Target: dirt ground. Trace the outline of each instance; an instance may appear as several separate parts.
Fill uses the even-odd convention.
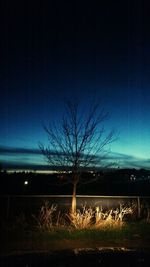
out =
[[[9,244],[2,244],[1,247],[1,255],[22,252],[26,252],[24,251],[30,252],[34,252],[41,251],[39,252],[58,251],[67,250],[71,249],[80,248],[90,248],[94,249],[101,248],[109,248],[111,247],[116,248],[120,247],[131,248],[145,249],[144,248],[150,249],[150,242],[141,240],[140,239],[126,240],[126,239],[120,242],[119,241],[115,242],[110,240],[109,242],[99,241],[94,241],[74,240],[70,240],[65,239],[61,240],[49,241],[43,242],[45,241],[36,242],[32,242],[32,239],[27,242],[9,242]]]

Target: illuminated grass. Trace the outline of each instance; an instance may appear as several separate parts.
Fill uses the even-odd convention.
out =
[[[56,229],[52,231],[46,231],[42,232],[38,231],[25,231],[23,230],[19,231],[16,229],[11,231],[9,230],[2,231],[1,234],[4,238],[9,239],[11,238],[13,241],[13,236],[16,239],[27,238],[27,239],[31,237],[36,239],[37,238],[43,239],[47,240],[47,239],[51,240],[58,239],[73,239],[104,240],[108,240],[111,238],[115,239],[120,238],[131,238],[138,237],[143,238],[150,239],[150,224],[147,224],[143,222],[139,222],[137,223],[126,223],[121,227],[123,228],[116,228],[110,227],[99,229],[92,228],[86,229]]]
[[[110,246],[131,246],[150,247],[150,225],[147,221],[129,222],[123,220],[125,214],[130,214],[132,209],[120,206],[120,209],[104,211],[102,208],[96,208],[96,215],[93,210],[84,206],[82,209],[73,214],[61,214],[56,212],[56,207],[52,206],[45,202],[45,205],[41,207],[37,216],[30,216],[31,221],[26,220],[25,216],[21,215],[11,222],[10,220],[2,224],[1,225],[1,230],[0,234],[1,238],[1,246],[3,251],[22,250],[41,250],[45,249],[49,250],[81,247]]]

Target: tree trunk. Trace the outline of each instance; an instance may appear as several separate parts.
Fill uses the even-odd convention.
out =
[[[72,213],[76,213],[76,192],[77,182],[74,182],[73,184],[73,188],[72,201],[71,211]]]

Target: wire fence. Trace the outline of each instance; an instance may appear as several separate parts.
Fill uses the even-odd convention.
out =
[[[71,206],[71,202],[72,196],[70,195],[1,195],[0,200],[1,218],[11,218],[18,215],[22,213],[28,215],[37,213],[43,204],[48,201],[50,205],[56,205],[59,210],[66,211],[70,210]],[[94,208],[95,207],[101,207],[104,209],[118,208],[121,205],[132,206],[136,206],[137,217],[141,217],[148,213],[150,209],[150,196],[145,197],[139,196],[103,196],[83,195],[77,195],[77,208],[80,208],[84,205]]]

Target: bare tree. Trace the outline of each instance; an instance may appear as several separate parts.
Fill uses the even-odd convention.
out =
[[[114,131],[110,131],[110,132],[106,134],[103,126],[103,122],[108,118],[108,113],[105,113],[103,109],[99,110],[99,105],[94,103],[89,107],[88,111],[86,110],[81,112],[79,103],[71,102],[66,102],[65,111],[64,115],[58,123],[54,123],[48,126],[49,127],[44,126],[44,130],[45,130],[48,136],[49,146],[47,147],[40,143],[40,148],[42,152],[51,166],[55,166],[63,168],[67,171],[71,172],[71,181],[73,185],[72,202],[72,213],[76,212],[76,189],[80,179],[80,173],[88,167],[94,168],[99,163],[103,156],[104,148],[114,140]]]

